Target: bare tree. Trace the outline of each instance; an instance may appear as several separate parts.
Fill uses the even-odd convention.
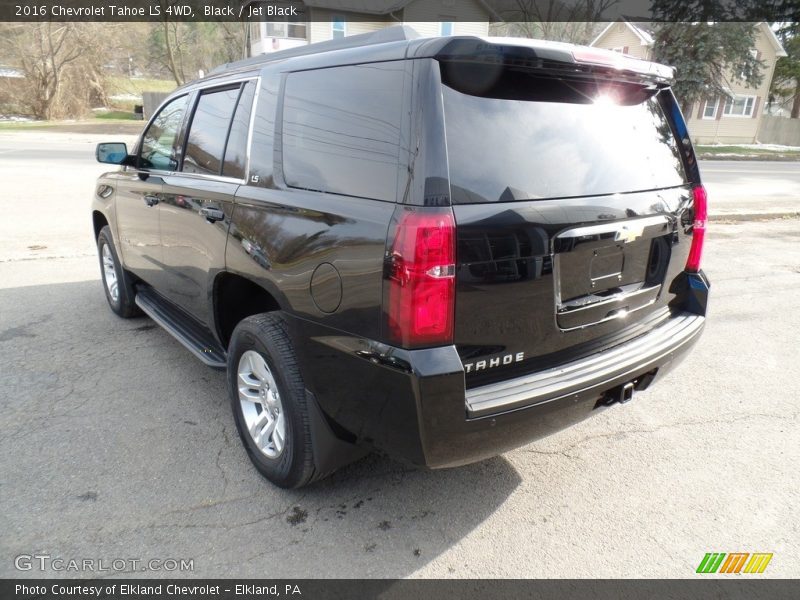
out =
[[[25,80],[21,93],[23,102],[35,117],[49,119],[59,115],[58,103],[67,68],[81,58],[82,53],[77,26],[71,23],[45,23],[34,23],[5,24],[2,39],[4,53],[14,59],[18,68],[24,73]]]
[[[499,33],[516,36],[584,44],[588,44],[599,29],[598,23],[609,9],[619,3],[619,0],[579,0],[570,2],[558,0],[514,0],[500,9],[500,14],[506,22],[499,26]]]

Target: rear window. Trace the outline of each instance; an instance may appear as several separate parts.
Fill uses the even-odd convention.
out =
[[[678,148],[668,121],[653,91],[637,86],[605,86],[601,84],[527,77],[523,85],[517,80],[513,86],[494,86],[466,93],[443,85],[446,130],[452,201],[457,204],[589,196],[672,187],[686,183]],[[503,89],[515,90],[507,95]]]

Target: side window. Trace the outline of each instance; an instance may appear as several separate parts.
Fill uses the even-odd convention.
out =
[[[173,171],[177,168],[178,151],[177,146],[177,139],[186,109],[188,101],[188,96],[182,96],[165,105],[144,133],[139,154],[139,167],[146,169]]]
[[[402,61],[398,63],[379,63],[322,69],[288,74],[285,89],[282,136],[284,176],[287,184],[293,187],[389,201],[396,201],[399,158],[400,154],[404,67]]]
[[[262,78],[253,120],[253,133],[250,151],[249,174],[249,184],[261,187],[274,188],[273,168],[274,162],[274,146],[275,122],[279,95],[280,77],[269,75]]]
[[[224,156],[222,174],[224,176],[240,179],[245,177],[248,136],[251,112],[255,88],[255,83],[251,81],[244,85],[231,125]]]
[[[226,140],[235,106],[239,96],[241,85],[231,88],[201,93],[189,129],[182,171],[188,173],[194,173],[216,175],[221,173],[222,162]]]

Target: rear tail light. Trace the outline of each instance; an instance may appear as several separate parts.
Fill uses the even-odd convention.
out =
[[[686,271],[693,272],[698,272],[700,269],[707,222],[707,194],[705,189],[701,184],[693,188],[693,207],[694,219],[692,225],[692,237],[690,250],[686,265]]]
[[[452,344],[454,323],[455,279],[455,223],[451,210],[412,210],[403,208],[397,226],[388,259],[387,285],[388,299],[387,304],[389,335],[393,342],[405,348]]]

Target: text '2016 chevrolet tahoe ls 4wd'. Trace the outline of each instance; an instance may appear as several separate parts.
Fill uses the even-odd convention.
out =
[[[670,68],[599,50],[538,41],[465,37],[422,39],[399,26],[378,33],[327,42],[231,64],[174,92],[154,115],[131,153],[123,144],[100,144],[97,159],[121,167],[100,177],[92,209],[106,294],[112,309],[123,318],[144,311],[208,365],[227,369],[230,399],[241,438],[256,468],[278,486],[299,487],[372,449],[430,468],[460,465],[502,453],[575,422],[650,385],[683,357],[704,329],[708,284],[700,265],[706,221],[706,197],[685,123],[669,86]]]

